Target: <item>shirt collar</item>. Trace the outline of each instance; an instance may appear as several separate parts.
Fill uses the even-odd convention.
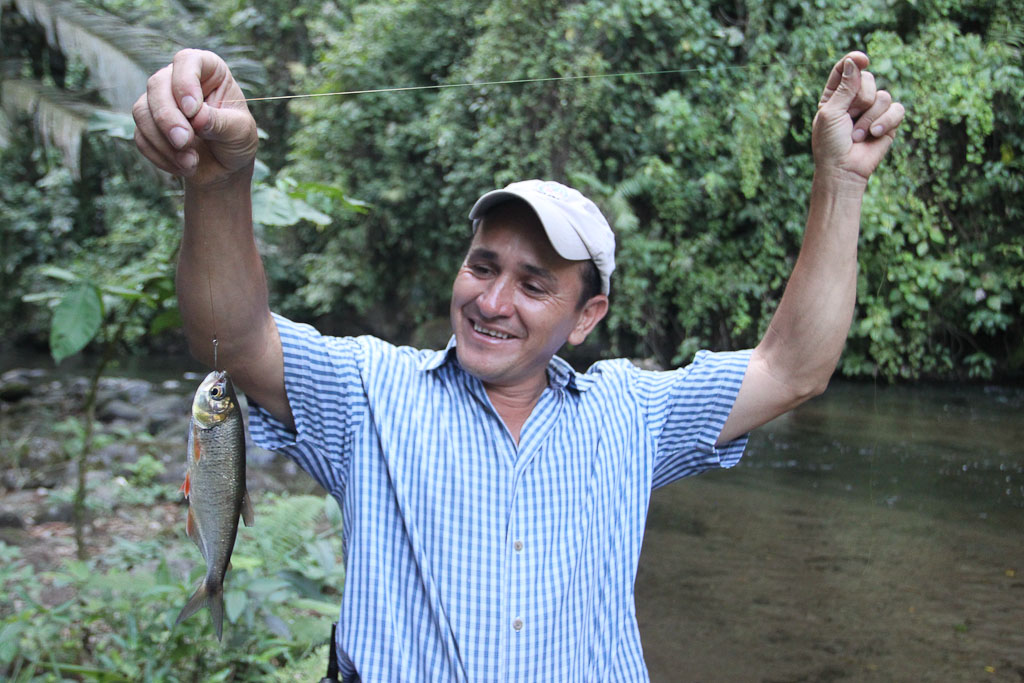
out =
[[[577,390],[583,390],[587,389],[587,383],[577,382],[577,374],[570,364],[559,356],[555,356],[548,362],[547,371],[549,384],[553,387],[560,388],[569,388]],[[455,350],[456,344],[456,337],[452,335],[445,348],[427,355],[420,364],[420,370],[426,372],[436,370],[450,361],[457,366],[457,362]]]

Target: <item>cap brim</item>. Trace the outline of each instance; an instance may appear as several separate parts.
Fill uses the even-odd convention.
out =
[[[494,206],[513,199],[523,200],[534,211],[543,227],[555,251],[565,259],[579,261],[592,259],[590,252],[572,224],[557,206],[546,200],[540,195],[533,194],[525,195],[514,191],[501,189],[490,191],[479,198],[470,211],[469,217],[474,223],[484,216]]]

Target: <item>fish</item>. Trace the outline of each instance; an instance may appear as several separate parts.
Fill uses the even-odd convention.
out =
[[[205,606],[209,607],[218,640],[222,639],[224,607],[224,579],[235,543],[240,515],[246,526],[253,526],[253,510],[246,486],[245,471],[245,434],[241,411],[233,385],[227,371],[214,371],[207,375],[196,391],[192,405],[188,439],[186,477],[181,489],[188,501],[186,532],[198,547],[207,565],[205,576],[178,616],[175,626]]]

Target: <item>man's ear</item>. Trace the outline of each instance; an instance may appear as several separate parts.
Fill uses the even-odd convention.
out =
[[[598,294],[588,300],[579,312],[576,324],[568,337],[568,343],[575,345],[580,345],[599,322],[604,318],[607,313],[609,305],[608,297],[603,294]]]

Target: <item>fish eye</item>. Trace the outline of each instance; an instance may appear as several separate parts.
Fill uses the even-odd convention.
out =
[[[210,389],[210,393],[211,397],[215,399],[220,399],[223,395],[223,391],[220,387],[216,386]]]

